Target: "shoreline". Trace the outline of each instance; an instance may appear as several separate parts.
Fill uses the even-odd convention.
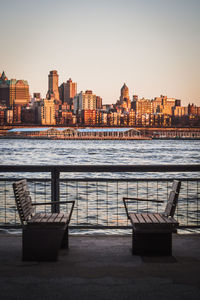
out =
[[[136,137],[123,137],[119,138],[115,137],[92,137],[70,137],[66,138],[54,137],[37,137],[19,136],[0,136],[0,139],[16,139],[39,140],[116,140],[120,141],[125,140],[133,140],[137,141],[144,140],[178,140],[176,141],[182,140],[180,141],[187,140],[192,141],[196,140],[200,140],[200,138],[176,138],[178,137],[172,138],[174,137],[168,138],[146,137],[134,138]]]
[[[152,140],[152,138],[148,137],[134,138],[136,137],[123,137],[119,138],[115,137],[95,137],[69,137],[65,138],[57,137],[37,137],[19,136],[21,137],[13,136],[0,136],[0,139],[22,139],[39,140]]]

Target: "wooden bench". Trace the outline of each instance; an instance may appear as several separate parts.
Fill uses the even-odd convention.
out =
[[[164,213],[129,213],[127,203],[129,201],[149,201],[158,203],[162,203],[163,201],[145,199],[135,198],[130,198],[124,197],[123,199],[126,212],[128,218],[131,222],[133,230],[132,239],[132,253],[142,255],[172,255],[172,232],[176,231],[179,224],[174,218],[175,211],[181,186],[181,182],[174,179],[172,186]]]
[[[22,226],[22,260],[27,261],[46,261],[57,260],[58,252],[60,248],[68,248],[68,225],[70,221],[74,206],[75,201],[61,201],[53,202],[54,204],[58,204],[71,203],[71,208],[69,214],[65,213],[35,213],[35,206],[53,205],[52,202],[37,203],[32,203],[31,197],[28,188],[27,184],[27,180],[24,179],[13,183],[13,187],[17,209],[18,211]]]

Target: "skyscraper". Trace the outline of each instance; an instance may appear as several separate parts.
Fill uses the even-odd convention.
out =
[[[77,92],[77,83],[73,82],[72,81],[70,77],[68,81],[67,80],[66,91],[66,98],[67,102],[71,102],[72,100],[75,96]]]
[[[124,109],[129,110],[131,107],[131,103],[129,95],[129,90],[125,83],[124,84],[121,89],[120,102],[121,105]]]
[[[28,82],[24,80],[8,79],[4,71],[0,77],[0,104],[4,104],[9,107],[11,107],[14,105],[26,105],[29,101],[30,97],[29,96],[29,87]]]
[[[58,85],[59,75],[58,75],[56,70],[51,70],[48,76],[49,81],[48,79],[48,86],[47,99],[50,99],[59,100],[59,92]]]
[[[65,82],[60,85],[59,89],[60,95],[60,99],[61,99],[63,103],[65,102],[70,105],[72,104],[73,99],[77,93],[77,83],[73,82],[71,78],[69,78],[65,84]]]
[[[123,102],[125,100],[129,99],[129,90],[125,83],[124,84],[121,89],[120,101]]]

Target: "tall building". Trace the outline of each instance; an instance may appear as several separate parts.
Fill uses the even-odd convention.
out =
[[[93,94],[91,90],[87,90],[84,94],[81,90],[81,92],[75,96],[73,101],[74,103],[74,111],[75,113],[82,110],[96,110],[97,105],[96,96],[97,95]]]
[[[98,109],[102,109],[102,98],[98,96],[96,98],[96,108]]]
[[[129,110],[130,110],[131,106],[131,103],[129,95],[129,90],[125,83],[124,84],[121,89],[120,100],[120,104],[124,109]]]
[[[73,82],[72,82],[71,78],[67,81],[66,86],[66,102],[70,104],[77,93],[77,83]]]
[[[8,107],[13,107],[13,105],[23,105],[21,106],[28,104],[29,100],[30,100],[29,91],[29,86],[27,81],[23,80],[10,79],[9,81],[7,77],[6,76],[4,71],[0,77],[0,104],[4,104]]]
[[[38,120],[41,125],[56,125],[55,110],[55,105],[54,100],[50,99],[52,100],[43,99],[41,102],[39,107],[38,108]]]
[[[66,83],[62,83],[59,88],[60,97],[60,101],[61,99],[63,104],[65,102],[71,106],[73,99],[77,93],[77,83],[73,82],[71,78],[68,79]]]
[[[120,101],[122,102],[123,101],[127,99],[129,99],[129,90],[125,83],[124,84],[121,89]]]
[[[48,86],[47,99],[50,99],[59,100],[59,91],[58,86],[59,76],[56,70],[52,70],[52,72],[51,70],[48,76]]]

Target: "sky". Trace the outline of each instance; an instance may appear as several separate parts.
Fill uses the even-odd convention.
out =
[[[10,1],[0,0],[0,74],[4,70],[8,78],[24,79],[28,81],[31,93],[39,91],[44,98],[48,89],[48,75],[50,70],[57,70],[59,75],[59,84],[66,81],[70,78],[77,83],[77,92],[91,90],[97,95],[102,97],[104,103],[115,103],[120,95],[120,90],[124,83],[129,87],[130,98],[133,94],[150,99],[166,94],[169,98],[181,99],[183,107],[190,102],[200,106],[200,0],[78,0],[8,0]]]

